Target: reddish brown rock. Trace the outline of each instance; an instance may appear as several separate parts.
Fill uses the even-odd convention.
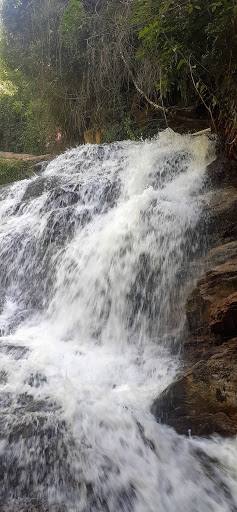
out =
[[[237,259],[233,258],[230,262],[221,265],[209,271],[197,281],[197,285],[188,297],[186,310],[189,330],[193,338],[209,334],[213,332],[212,327],[213,319],[217,313],[218,309],[229,296],[237,292]],[[224,337],[226,332],[222,331]],[[227,332],[225,336],[229,336]]]
[[[217,348],[215,353],[206,361],[202,360],[181,376],[167,388],[153,404],[152,411],[158,420],[169,425],[174,427],[179,434],[187,434],[190,428],[192,435],[209,435],[216,432],[224,436],[229,436],[237,434],[237,337]]]
[[[210,326],[213,333],[218,335],[227,336],[232,336],[237,335],[237,293],[234,293],[222,301],[216,308],[213,312],[211,316],[211,322]]]
[[[215,190],[205,207],[207,217],[204,223],[204,231],[208,236],[209,252],[199,260],[193,263],[198,273],[205,272],[199,280],[188,297],[186,306],[187,320],[187,329],[183,349],[184,366],[188,369],[167,388],[153,404],[152,411],[158,420],[175,428],[178,433],[187,435],[190,429],[192,435],[209,435],[216,432],[224,436],[237,435],[237,187],[237,165],[232,162],[228,168],[228,162],[218,161],[212,163],[208,170],[209,180],[214,187],[222,185],[223,189]]]
[[[193,364],[201,359],[205,359],[213,353],[213,347],[224,342],[232,336],[237,335],[236,324],[236,310],[234,303],[230,297],[234,294],[233,301],[236,293],[237,245],[237,241],[233,241],[212,249],[200,260],[196,262],[196,269],[209,268],[214,267],[203,275],[197,282],[197,284],[188,297],[186,306],[188,325],[183,351],[186,364]]]
[[[193,435],[209,435],[216,432],[224,436],[237,435],[237,337],[237,303],[237,259],[235,255],[235,244],[227,246],[227,253],[232,256],[229,262],[218,266],[208,272],[199,279],[196,286],[189,296],[187,302],[187,315],[189,332],[184,347],[184,356],[186,364],[194,365],[169,386],[153,404],[152,411],[159,420],[175,428],[179,434],[187,434],[190,428]],[[219,250],[219,257],[224,258],[224,247]]]
[[[237,241],[231,241],[233,242],[226,243],[209,250],[207,254],[198,261],[196,263],[196,268],[202,268],[206,269],[214,268],[217,266],[224,264],[233,260],[237,261]]]

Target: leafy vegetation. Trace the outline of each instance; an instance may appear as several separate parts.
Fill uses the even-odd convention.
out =
[[[103,131],[104,140],[131,138],[152,132],[165,116],[169,121],[169,115],[191,106],[196,109],[197,115],[207,114],[214,128],[220,127],[229,134],[230,142],[236,138],[237,100],[236,96],[237,74],[237,0],[40,0],[2,0],[2,24],[0,78],[0,146],[5,150],[42,153],[57,146],[56,139],[72,144],[82,141],[84,131],[92,129]]]
[[[177,98],[177,92],[185,103],[191,101],[195,95],[208,111],[213,123],[217,108],[223,118],[230,123],[236,123],[236,107],[237,57],[237,5],[235,0],[220,0],[216,2],[212,2],[205,0],[193,0],[180,3],[172,1],[134,0],[135,10],[134,23],[139,33],[140,47],[138,51],[138,56],[141,60],[149,59],[154,66],[157,72],[154,78],[154,84],[165,98]]]
[[[0,158],[0,186],[10,183],[14,181],[24,179],[28,177],[33,173],[34,163],[30,161],[9,161],[6,159]]]
[[[44,153],[51,136],[55,130],[54,121],[50,115],[50,102],[45,91],[41,91],[36,80],[29,80],[22,72],[17,69],[10,71],[1,59],[0,64],[0,75],[1,79],[0,86],[0,146],[3,151]]]

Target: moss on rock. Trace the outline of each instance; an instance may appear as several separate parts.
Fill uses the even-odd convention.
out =
[[[29,161],[12,160],[10,161],[6,159],[0,158],[0,185],[4,185],[15,181],[24,179],[30,176],[33,172],[35,162]]]
[[[34,171],[35,165],[43,162],[47,161],[52,158],[51,155],[42,155],[38,156],[26,154],[9,153],[5,152],[0,152],[0,186],[19,180],[25,179],[31,176]]]

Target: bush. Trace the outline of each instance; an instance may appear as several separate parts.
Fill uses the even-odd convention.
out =
[[[9,161],[5,159],[0,158],[0,186],[19,180],[24,179],[28,177],[33,173],[34,163],[30,162],[22,161]]]

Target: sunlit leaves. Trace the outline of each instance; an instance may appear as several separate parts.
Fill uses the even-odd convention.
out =
[[[69,37],[72,32],[82,27],[85,16],[84,6],[82,2],[78,0],[70,0],[69,4],[66,9],[63,17],[61,25],[61,29],[65,39]]]
[[[183,60],[185,59],[181,59],[178,64],[177,66],[177,70],[179,70],[181,68],[185,61]]]
[[[9,78],[8,73],[5,68],[4,63],[1,59],[0,61],[0,98],[6,95],[7,96],[13,96],[17,91],[17,87]]]

